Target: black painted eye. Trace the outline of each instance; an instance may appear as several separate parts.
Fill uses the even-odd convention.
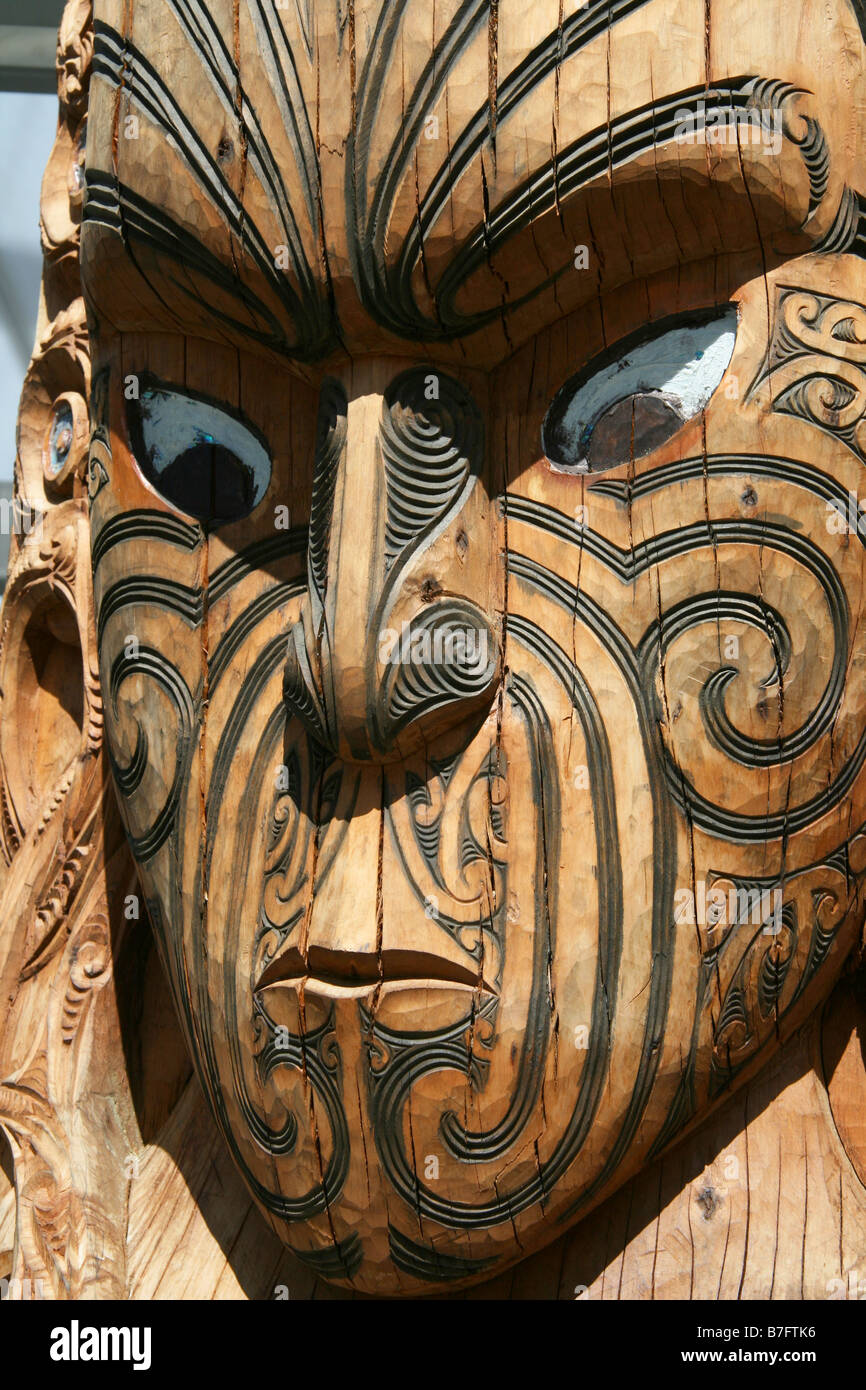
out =
[[[673,436],[684,424],[705,408],[731,361],[737,326],[737,309],[732,304],[720,312],[681,315],[630,337],[599,356],[561,388],[552,401],[542,425],[542,446],[545,456],[557,470],[576,473],[597,472],[646,455]]]
[[[141,472],[159,494],[175,508],[213,527],[238,520],[249,514],[265,494],[271,475],[271,461],[263,438],[235,414],[206,400],[148,382],[142,382],[139,399],[127,401],[128,434]]]

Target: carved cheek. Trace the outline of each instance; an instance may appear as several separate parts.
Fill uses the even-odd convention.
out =
[[[687,1113],[696,1113],[777,1044],[779,1020],[790,1030],[829,987],[858,930],[843,864],[859,860],[859,826],[863,820],[860,610],[864,568],[859,504],[849,502],[860,468],[854,392],[861,388],[862,303],[821,292],[819,259],[770,279],[771,331],[768,343],[765,280],[743,286],[736,350],[715,394],[697,419],[649,450],[635,451],[600,477],[561,476],[542,460],[514,476],[504,503],[508,525],[508,669],[531,675],[551,719],[571,708],[574,733],[557,762],[563,777],[562,823],[582,847],[560,872],[556,945],[552,973],[560,1016],[575,1024],[588,996],[569,966],[597,937],[612,1019],[610,1076],[634,1079],[633,1103],[646,1108],[641,1136],[627,1104],[609,1112],[604,1094],[594,1120],[601,1131],[611,1122],[621,1136],[601,1172],[611,1178],[638,1161],[650,1128],[659,1125],[648,1152],[659,1152]],[[513,401],[526,368],[519,356],[496,385],[502,400]],[[832,753],[835,722],[847,729],[845,761]],[[599,1188],[596,1178],[569,1210],[575,1215]],[[854,517],[850,542],[832,536]],[[722,913],[710,908],[716,886]]]

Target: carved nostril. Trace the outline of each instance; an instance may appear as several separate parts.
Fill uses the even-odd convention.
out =
[[[391,634],[391,651],[380,650],[380,658],[386,661],[379,692],[379,734],[382,744],[392,741],[406,726],[453,706],[459,706],[461,718],[467,707],[485,702],[497,677],[499,649],[493,630],[480,610],[468,601],[448,600],[431,606],[411,623],[403,623],[399,634]]]

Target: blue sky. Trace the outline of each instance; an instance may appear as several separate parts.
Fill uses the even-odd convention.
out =
[[[1,91],[0,96],[0,128],[6,137],[0,145],[0,360],[0,482],[12,479],[15,453],[15,428],[19,397],[34,338],[42,260],[39,233],[39,198],[42,175],[54,140],[58,108],[56,95]]]

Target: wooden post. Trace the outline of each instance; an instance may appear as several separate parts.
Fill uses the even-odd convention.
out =
[[[453,0],[266,0],[70,1],[59,33],[60,125],[42,191],[44,274],[36,346],[22,396],[9,579],[0,618],[0,1127],[0,1274],[54,1298],[407,1296],[708,1299],[849,1297],[866,1241],[863,902],[866,861],[866,424],[866,20],[860,0],[537,0]]]

